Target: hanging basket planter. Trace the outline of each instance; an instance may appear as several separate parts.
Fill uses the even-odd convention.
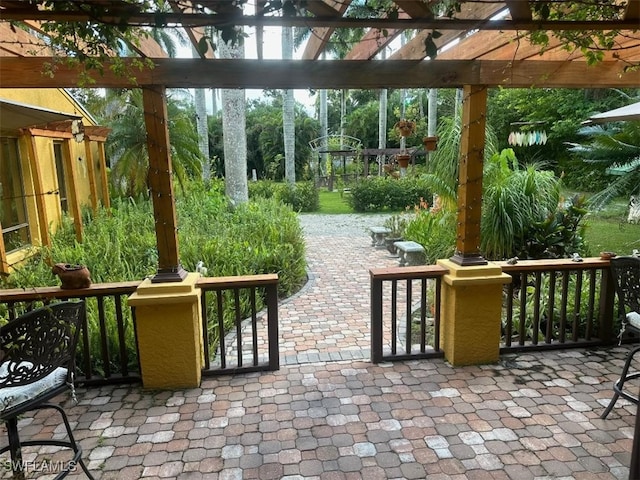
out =
[[[433,151],[437,149],[437,145],[438,137],[436,136],[426,136],[428,137],[423,137],[423,140],[422,140],[425,150],[429,151]]]
[[[400,167],[406,169],[408,166],[411,159],[411,155],[405,154],[398,154],[400,155],[396,155],[396,160]]]
[[[88,288],[91,284],[90,272],[86,266],[82,265],[74,265],[62,263],[56,263],[52,269],[52,273],[56,275],[60,278],[61,282],[60,288],[65,289],[73,289]]]
[[[412,121],[402,119],[397,122],[394,127],[398,132],[401,137],[407,137],[413,134],[416,124]]]

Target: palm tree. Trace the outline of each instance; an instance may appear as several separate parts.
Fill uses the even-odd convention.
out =
[[[248,202],[247,157],[245,91],[241,89],[222,89],[221,94],[222,108],[225,179],[225,193],[235,204]],[[239,41],[233,43],[232,41],[226,42],[220,37],[219,48],[220,58],[244,58],[244,45]]]
[[[112,117],[109,123],[112,129],[107,145],[112,167],[111,178],[116,190],[127,196],[134,197],[147,192],[147,174],[149,161],[146,143],[147,135],[144,120],[142,94],[141,90],[137,89],[109,95],[112,101],[106,106],[119,105],[118,114]],[[179,184],[183,189],[187,178],[200,175],[202,164],[202,158],[199,151],[197,135],[185,104],[176,98],[177,91],[167,98],[167,106],[169,122],[168,126],[171,149],[172,170]]]
[[[283,120],[284,151],[285,155],[285,177],[286,181],[294,185],[296,180],[295,169],[295,106],[294,91],[290,89],[283,90],[283,112],[282,116]],[[290,59],[293,57],[293,27],[282,27],[282,59]]]
[[[605,189],[599,192],[590,199],[590,204],[598,209],[616,197],[628,194],[635,194],[640,192],[640,121],[628,121],[615,124],[590,126],[582,128],[578,133],[590,138],[583,144],[573,144],[569,150],[579,155],[585,162],[595,164],[605,168],[610,175],[610,181]]]

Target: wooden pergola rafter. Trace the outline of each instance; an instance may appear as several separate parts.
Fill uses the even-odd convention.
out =
[[[150,157],[157,240],[159,255],[159,281],[180,281],[184,275],[179,260],[166,126],[165,89],[170,87],[197,88],[346,88],[461,87],[464,91],[464,103],[458,226],[455,261],[463,266],[483,263],[479,250],[479,206],[482,190],[481,174],[487,87],[637,88],[640,84],[640,69],[631,67],[640,64],[640,0],[627,0],[618,18],[586,20],[542,20],[535,17],[533,1],[521,0],[462,2],[460,11],[452,18],[436,17],[431,8],[437,0],[395,0],[398,14],[378,15],[373,18],[355,18],[349,15],[350,0],[314,0],[306,2],[306,11],[284,16],[265,12],[266,0],[258,0],[254,13],[240,12],[229,2],[218,0],[170,0],[172,11],[161,14],[139,10],[135,4],[114,0],[101,0],[101,4],[109,6],[109,11],[98,18],[81,7],[63,12],[41,9],[39,4],[16,1],[0,1],[0,87],[52,88],[77,86],[80,71],[58,62],[55,77],[42,76],[43,65],[52,59],[34,56],[22,31],[8,29],[6,21],[122,22],[143,27],[179,26],[185,29],[193,44],[198,45],[206,34],[204,26],[255,26],[260,37],[261,28],[269,26],[294,26],[312,29],[301,60],[215,60],[212,47],[198,59],[171,59],[157,51],[157,45],[147,42],[137,46],[134,54],[152,59],[155,68],[136,71],[136,80],[115,76],[105,64],[104,75],[95,75],[93,87],[118,88],[143,87]],[[606,53],[604,62],[590,66],[579,51],[569,52],[553,32],[558,31],[620,31],[613,52]],[[365,28],[364,35],[343,60],[320,60],[335,31],[342,28]],[[379,52],[405,30],[414,31],[414,37],[385,60],[374,60]],[[549,34],[550,42],[544,49],[529,42],[527,32],[543,30]],[[426,59],[425,43],[431,40],[440,51],[436,59]],[[39,54],[50,55],[45,48]],[[562,7],[562,0],[553,4]]]

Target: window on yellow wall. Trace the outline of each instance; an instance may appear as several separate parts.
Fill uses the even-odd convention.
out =
[[[62,143],[56,142],[53,144],[54,148],[54,152],[56,168],[56,172],[58,183],[58,189],[60,204],[62,212],[68,213],[68,202],[67,197],[65,164],[63,154]]]
[[[16,138],[0,137],[0,221],[6,253],[17,250],[30,244],[29,226],[26,205],[23,183],[23,177]]]

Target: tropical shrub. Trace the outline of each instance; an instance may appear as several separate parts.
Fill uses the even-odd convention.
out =
[[[542,170],[540,163],[521,167],[512,149],[506,149],[498,154],[492,156],[485,165],[481,229],[482,242],[481,249],[486,258],[498,260],[517,256],[521,258],[554,258],[567,257],[574,253],[585,253],[582,220],[586,212],[583,198],[574,198],[566,205],[560,205],[560,181],[552,171]]]
[[[252,198],[274,199],[288,205],[296,212],[312,212],[319,210],[319,194],[312,182],[297,182],[295,186],[285,182],[275,182],[268,180],[262,180],[249,183],[249,197]]]
[[[549,275],[542,275],[540,279],[539,294],[536,294],[536,286],[531,282],[523,287],[526,288],[525,303],[522,303],[522,296],[519,291],[520,287],[515,291],[512,300],[513,308],[511,318],[511,335],[525,342],[536,340],[542,342],[548,333],[552,340],[558,340],[563,337],[568,339],[574,336],[578,338],[586,338],[588,327],[588,314],[592,311],[591,298],[600,298],[601,293],[601,282],[596,280],[594,292],[590,291],[591,287],[590,282],[584,281],[578,283],[574,275],[570,276],[567,283],[563,286],[564,279],[560,276],[553,277],[553,282]],[[597,313],[593,320],[589,334],[596,338],[602,335]],[[506,310],[503,310],[502,324],[503,336],[503,342],[508,331],[507,324]],[[613,331],[618,331],[620,327],[618,319],[614,319]],[[537,329],[535,323],[536,314],[539,314]],[[552,297],[549,295],[552,290],[557,293]],[[569,294],[561,295],[564,288]],[[549,315],[550,311],[554,312],[550,319]]]
[[[420,202],[421,198],[430,198],[431,195],[424,181],[418,177],[406,177],[399,179],[395,179],[383,177],[365,178],[351,186],[351,195],[349,199],[350,204],[356,212],[378,211],[389,210],[403,210]]]
[[[606,181],[602,189],[598,189],[598,193],[590,199],[590,204],[597,208],[604,206],[614,198],[620,196],[640,193],[640,121],[627,121],[620,124],[606,127],[601,125],[585,127],[578,132],[587,139],[582,144],[573,144],[570,150],[579,156],[584,162],[600,171],[604,170],[603,177]]]
[[[176,206],[180,229],[178,233],[182,263],[186,270],[194,271],[197,263],[201,260],[207,268],[209,276],[225,276],[275,273],[279,274],[279,295],[287,296],[299,289],[306,279],[305,246],[301,228],[296,215],[289,207],[272,199],[258,199],[232,208],[221,191],[220,182],[215,182],[210,190],[199,184],[191,184],[185,195],[177,197]],[[141,279],[156,272],[157,255],[153,216],[149,201],[138,202],[115,200],[111,209],[98,211],[95,215],[85,211],[84,242],[79,244],[75,239],[72,220],[65,218],[61,226],[52,237],[52,246],[41,250],[8,277],[0,279],[0,288],[25,288],[58,284],[49,266],[57,262],[86,264],[95,283],[127,281]],[[97,307],[89,302],[88,313],[91,351],[100,352],[100,329]],[[135,363],[136,349],[131,319],[125,327],[125,341],[129,359]],[[118,352],[119,340],[115,322],[108,321],[107,326],[107,341],[110,351]],[[248,315],[249,304],[248,293],[241,298],[242,315]],[[104,369],[100,357],[91,358],[94,371],[100,372]],[[215,347],[218,339],[215,328],[211,327],[210,346]],[[114,307],[106,301],[107,318],[115,318]],[[232,307],[225,310],[224,318],[233,321],[232,302],[227,302]],[[257,298],[257,309],[262,307],[262,298]],[[114,365],[119,361],[116,352],[112,358]],[[213,313],[216,307],[209,304],[208,310]],[[0,320],[8,314],[0,310]]]
[[[435,264],[437,259],[447,258],[451,257],[455,251],[456,228],[456,216],[455,212],[438,208],[429,209],[427,205],[423,203],[422,209],[419,204],[415,209],[415,215],[408,223],[405,229],[404,238],[410,241],[414,241],[422,245],[425,249],[426,260],[428,264]]]
[[[585,196],[576,195],[563,204],[559,205],[556,211],[549,214],[547,218],[540,222],[533,223],[525,232],[522,247],[516,254],[521,258],[566,258],[575,253],[582,255],[589,253],[584,239],[586,226],[581,222],[588,211],[585,207]]]

